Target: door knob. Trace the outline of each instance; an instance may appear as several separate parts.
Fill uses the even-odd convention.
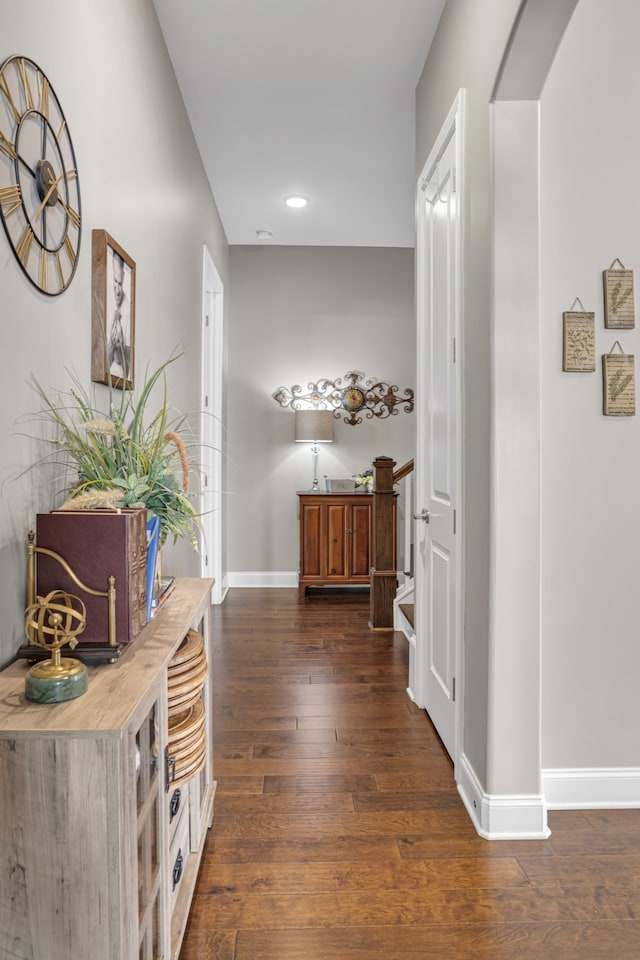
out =
[[[424,508],[419,514],[414,514],[413,517],[416,520],[421,520],[428,524],[430,521],[430,514],[428,509]]]

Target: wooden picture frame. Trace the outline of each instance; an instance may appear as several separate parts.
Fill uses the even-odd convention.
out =
[[[136,263],[104,229],[92,230],[92,312],[91,377],[93,382],[109,384],[118,389],[132,390],[134,386],[135,358],[135,289]]]
[[[634,355],[624,353],[618,341],[616,341],[610,352],[602,355],[603,377],[603,415],[608,416],[635,416],[635,380]],[[616,346],[621,350],[619,354],[614,353]]]
[[[605,329],[633,329],[635,325],[634,304],[634,280],[633,271],[624,267],[620,260],[615,259],[608,270],[603,271]],[[620,264],[619,268],[614,267],[616,263]]]
[[[595,316],[593,312],[571,310],[563,312],[563,372],[594,372],[596,368],[595,335]]]

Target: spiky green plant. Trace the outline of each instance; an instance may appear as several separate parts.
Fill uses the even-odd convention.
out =
[[[53,425],[54,433],[45,439],[52,448],[40,461],[76,467],[78,480],[67,489],[70,500],[78,505],[90,505],[95,494],[104,503],[105,493],[113,506],[144,507],[161,518],[161,544],[171,535],[174,542],[179,538],[185,539],[197,550],[197,535],[200,519],[188,494],[190,465],[181,431],[188,434],[186,417],[171,413],[167,395],[166,368],[179,357],[174,355],[146,378],[139,396],[123,390],[118,399],[112,383],[108,377],[108,415],[98,409],[76,376],[72,376],[72,389],[50,396],[33,375],[32,384],[41,401],[40,409],[32,418]],[[154,412],[150,412],[152,390],[162,384],[162,401]]]

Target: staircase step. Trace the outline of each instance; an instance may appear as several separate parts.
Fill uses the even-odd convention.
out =
[[[399,609],[410,624],[413,629],[415,627],[414,618],[414,604],[399,604]]]

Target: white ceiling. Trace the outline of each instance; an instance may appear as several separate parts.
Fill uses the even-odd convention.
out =
[[[255,232],[264,229],[272,231],[271,245],[339,245],[409,247],[414,244],[414,94],[445,0],[153,0],[190,120],[230,245],[264,243]],[[312,202],[303,210],[289,210],[282,198],[295,193],[306,195]]]

